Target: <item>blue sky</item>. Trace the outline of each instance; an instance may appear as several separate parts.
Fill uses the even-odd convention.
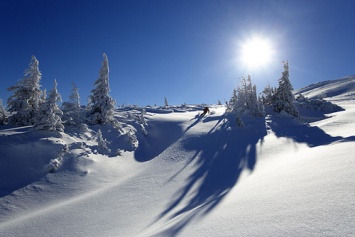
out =
[[[170,104],[216,103],[230,98],[233,88],[237,86],[241,77],[249,74],[260,92],[269,83],[275,87],[283,69],[281,61],[288,60],[290,68],[290,79],[295,89],[317,82],[355,74],[355,0],[282,0],[266,1],[246,0],[238,1],[216,0],[98,0],[94,1],[68,0],[1,0],[0,8],[0,97],[5,103],[10,94],[6,89],[22,78],[33,54],[39,59],[42,76],[42,86],[48,90],[52,89],[54,79],[57,79],[59,91],[66,102],[72,88],[71,82],[75,82],[79,89],[82,104],[86,104],[88,96],[98,75],[102,60],[102,53],[106,53],[109,59],[111,96],[120,104],[163,105],[166,96]],[[268,40],[275,51],[269,65],[251,70],[240,62],[241,45],[255,36]]]

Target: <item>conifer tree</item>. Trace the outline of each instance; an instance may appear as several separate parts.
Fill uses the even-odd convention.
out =
[[[263,103],[263,101],[261,97],[258,97],[257,102],[257,112],[256,116],[261,117],[265,116],[265,107]]]
[[[283,111],[296,117],[299,115],[298,109],[295,107],[294,103],[295,99],[293,93],[292,94],[293,88],[289,79],[289,68],[288,63],[287,61],[282,63],[284,63],[284,73],[283,71],[282,76],[279,80],[279,84],[278,88],[277,88],[273,98],[273,107],[275,111],[279,113],[279,112]]]
[[[239,114],[246,112],[250,113],[251,115],[259,117],[264,115],[264,109],[263,105],[260,105],[256,90],[256,86],[252,84],[251,78],[249,74],[247,81],[244,77],[241,80],[241,85],[238,86],[237,90],[234,89],[232,98],[231,99],[229,103],[232,107],[233,108],[229,110],[232,112]]]
[[[254,99],[253,89],[253,85],[251,81],[251,77],[249,74],[246,82],[246,106],[250,108],[250,106],[254,105],[256,98],[255,98]],[[256,97],[256,93],[255,92],[255,97]]]
[[[72,84],[73,88],[71,93],[69,97],[69,101],[62,104],[62,109],[66,111],[80,110],[80,97],[78,89],[74,82]]]
[[[99,73],[99,77],[95,83],[95,88],[91,92],[90,101],[90,105],[91,109],[89,119],[89,123],[94,124],[105,124],[114,121],[114,111],[115,103],[109,94],[110,89],[109,88],[109,69],[108,58],[104,52],[102,66]]]
[[[72,124],[78,124],[82,122],[81,113],[80,97],[78,89],[74,82],[72,84],[73,88],[71,93],[69,97],[69,101],[62,104],[62,110],[64,114],[63,118],[64,116],[65,123]]]
[[[273,97],[275,93],[275,92],[274,88],[269,85],[271,84],[268,84],[264,89],[262,92],[262,101],[264,105],[272,105],[273,103]]]
[[[20,126],[25,125],[32,125],[36,112],[39,108],[41,101],[42,92],[40,89],[40,82],[42,74],[39,70],[39,62],[34,55],[32,56],[29,68],[25,70],[24,78],[19,81],[16,86],[9,87],[8,90],[14,93],[9,98],[7,102],[10,114],[14,112],[14,114],[10,116],[9,121],[12,124]]]
[[[166,97],[164,97],[164,108],[166,108],[170,105],[168,105],[168,101]]]
[[[240,84],[237,89],[237,98],[236,109],[240,110],[244,110],[245,107],[247,103],[247,83],[245,78],[243,77],[241,80]]]
[[[103,154],[108,153],[112,151],[107,147],[107,143],[105,139],[103,138],[101,130],[99,129],[96,135],[98,144],[98,146],[100,153],[105,153]]]
[[[252,84],[250,74],[248,77],[247,83],[248,81],[247,92],[247,98],[246,107],[251,111],[253,115],[256,115],[257,113],[257,99],[256,86]]]
[[[58,93],[57,88],[57,83],[55,79],[54,84],[54,89],[50,91],[48,97],[47,97],[45,102],[42,104],[40,109],[35,118],[34,125],[34,129],[39,130],[60,131],[60,132],[64,131],[64,127],[61,118],[63,114],[63,113],[58,106],[57,103],[61,101],[61,95]]]
[[[44,88],[42,92],[40,101],[40,105],[44,103],[46,100],[47,96],[47,92],[45,88]]]
[[[227,104],[227,112],[233,112],[233,109],[234,111],[237,107],[237,103],[238,99],[237,94],[237,90],[238,89],[234,88],[232,94],[232,96]]]

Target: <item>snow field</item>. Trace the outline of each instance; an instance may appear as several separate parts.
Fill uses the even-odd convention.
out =
[[[196,110],[148,110],[146,115],[148,136],[138,135],[139,145],[136,151],[125,150],[121,156],[97,152],[97,142],[94,137],[100,127],[110,149],[117,149],[122,141],[111,127],[92,125],[86,133],[76,133],[68,130],[64,133],[32,131],[27,127],[17,128],[6,127],[0,128],[0,236],[237,236],[355,236],[355,181],[355,165],[353,151],[355,139],[354,129],[355,107],[354,100],[349,100],[349,89],[345,93],[336,93],[333,83],[326,88],[321,89],[338,95],[334,100],[346,110],[326,115],[325,119],[307,124],[283,114],[268,113],[266,119],[246,121],[246,128],[240,128],[233,125],[233,120],[224,114],[224,107],[213,107],[211,115],[201,118]],[[62,164],[56,172],[49,173],[47,169],[52,160],[62,156]],[[320,93],[315,86],[307,91],[316,96]],[[120,118],[120,111],[114,115]],[[67,146],[68,152],[62,152]]]

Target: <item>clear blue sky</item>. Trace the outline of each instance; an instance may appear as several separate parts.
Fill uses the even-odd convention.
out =
[[[75,82],[79,88],[82,104],[86,104],[88,96],[98,75],[102,60],[102,53],[106,53],[109,59],[111,96],[120,104],[162,105],[166,96],[170,104],[194,103],[215,103],[219,100],[230,99],[233,87],[238,85],[240,77],[250,74],[259,91],[269,83],[275,87],[283,69],[281,61],[288,60],[290,68],[290,79],[295,89],[317,82],[355,74],[355,0],[280,0],[268,1],[246,0],[237,1],[216,0],[86,0],[0,0],[0,97],[5,103],[10,94],[6,89],[22,78],[33,54],[39,59],[42,75],[42,86],[48,90],[52,89],[54,78],[58,81],[58,89],[65,102],[72,88],[71,81]],[[275,51],[271,64],[266,67],[250,71],[237,60],[240,54],[240,44],[255,35],[270,40]]]

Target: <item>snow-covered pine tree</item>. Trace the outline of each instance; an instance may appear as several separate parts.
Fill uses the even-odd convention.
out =
[[[251,79],[250,75],[248,75],[247,84],[246,98],[247,98],[246,102],[246,106],[245,110],[249,110],[251,114],[252,115],[256,117],[260,117],[264,116],[265,113],[263,112],[265,111],[264,106],[258,101],[260,101],[257,95],[257,92],[256,85],[253,85]]]
[[[248,98],[247,93],[247,82],[245,78],[243,77],[242,76],[240,84],[237,89],[237,101],[235,105],[236,106],[234,110],[239,112],[243,112],[247,103]]]
[[[230,101],[230,105],[231,103],[235,104],[232,107],[231,111],[237,114],[241,114],[245,112],[250,113],[251,115],[259,117],[264,115],[264,110],[263,106],[260,105],[258,101],[258,97],[256,91],[256,86],[252,84],[251,78],[249,74],[247,81],[245,78],[241,78],[241,83],[236,90],[233,91],[233,95]]]
[[[42,92],[40,89],[40,82],[42,74],[39,70],[39,62],[34,55],[32,56],[31,61],[27,70],[25,70],[24,78],[18,81],[17,85],[8,88],[8,92],[9,91],[13,92],[13,95],[9,97],[7,103],[9,112],[13,114],[9,118],[9,123],[20,126],[27,125],[32,125],[36,112],[39,108],[41,101]]]
[[[101,130],[99,129],[96,135],[98,144],[99,152],[101,153],[105,153],[103,154],[108,153],[112,151],[107,147],[107,143],[105,139],[103,138]]]
[[[234,88],[232,93],[232,97],[230,99],[228,103],[226,101],[227,108],[227,112],[233,112],[233,110],[237,108],[237,100],[238,102],[237,94],[237,90],[238,89]]]
[[[55,79],[54,84],[54,89],[50,91],[48,96],[46,100],[41,106],[35,118],[34,123],[34,128],[37,130],[61,131],[60,132],[64,131],[64,126],[61,119],[63,113],[58,106],[57,103],[61,101],[61,95],[58,93],[57,88],[57,83]]]
[[[78,89],[75,83],[73,81],[72,84],[73,88],[71,93],[69,97],[69,101],[62,104],[62,107],[68,110],[79,110],[80,108],[80,97]]]
[[[273,107],[276,112],[280,112],[283,111],[296,117],[298,117],[299,113],[298,110],[294,104],[295,99],[293,93],[292,94],[293,88],[289,79],[289,68],[288,63],[287,61],[282,63],[284,63],[284,73],[283,71],[282,76],[279,80],[279,85],[273,97]]]
[[[91,108],[90,114],[88,120],[89,123],[94,124],[105,124],[114,121],[114,109],[115,105],[114,101],[109,94],[110,89],[109,88],[109,69],[108,58],[104,52],[102,66],[99,73],[99,78],[96,80],[95,85],[96,87],[91,92],[90,98]]]
[[[250,109],[251,109],[250,106],[254,105],[256,100],[256,95],[255,93],[255,97],[254,99],[253,89],[253,85],[251,81],[251,77],[249,74],[248,77],[246,81],[246,106]]]
[[[259,96],[257,100],[257,112],[256,116],[258,117],[262,117],[265,116],[265,107],[263,103],[263,99]]]
[[[40,108],[41,104],[45,103],[47,96],[47,92],[45,88],[44,88],[41,94],[40,105],[39,106]]]
[[[168,101],[166,97],[164,97],[164,108],[166,108],[170,105],[168,105]]]
[[[261,96],[263,104],[266,105],[272,105],[273,103],[273,98],[275,91],[276,90],[272,87],[271,87],[269,83],[268,84],[264,89],[262,92],[262,96]]]
[[[82,119],[81,112],[82,114],[80,102],[80,97],[78,89],[74,82],[72,82],[73,89],[69,97],[69,101],[62,104],[62,110],[64,114],[63,116],[63,120],[64,120],[66,124],[79,125],[82,121]]]
[[[257,99],[256,86],[252,84],[250,75],[248,75],[247,84],[247,96],[246,107],[249,111],[250,110],[253,115],[257,114]]]
[[[1,125],[5,124],[6,118],[5,108],[4,110],[2,99],[0,99],[0,125]]]
[[[243,127],[245,126],[243,119],[242,120],[243,115],[249,115],[257,117],[261,117],[265,115],[265,110],[264,106],[261,102],[260,98],[258,98],[256,91],[256,86],[252,84],[250,75],[247,80],[243,77],[240,84],[237,89],[234,89],[232,96],[229,102],[230,103],[226,103],[227,107],[226,111],[235,115],[236,123],[238,126]]]

